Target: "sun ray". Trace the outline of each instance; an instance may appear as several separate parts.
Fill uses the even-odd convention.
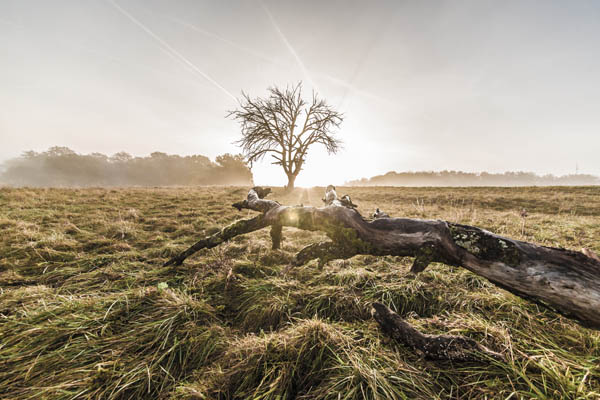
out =
[[[280,28],[278,24],[264,2],[262,0],[258,0],[261,6],[267,15],[270,21],[278,35],[281,40],[292,55],[296,61],[302,72],[305,78],[310,84],[313,88],[318,89],[314,81],[310,75],[305,65],[302,60]]]

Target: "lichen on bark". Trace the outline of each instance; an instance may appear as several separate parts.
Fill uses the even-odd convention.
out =
[[[481,259],[489,261],[500,261],[507,265],[515,267],[519,265],[521,257],[515,243],[507,239],[497,237],[491,233],[474,227],[451,223],[448,223],[453,241],[458,246]]]

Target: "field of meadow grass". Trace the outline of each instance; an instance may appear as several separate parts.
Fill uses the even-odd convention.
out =
[[[272,251],[268,229],[242,236],[211,250],[204,250],[189,258],[182,266],[165,268],[161,264],[197,240],[238,219],[256,214],[246,210],[238,212],[230,204],[245,198],[248,188],[180,188],[74,189],[0,189],[0,399],[356,399],[600,399],[600,334],[496,287],[464,269],[435,264],[415,278],[406,277],[412,262],[410,258],[362,256],[331,262],[319,269],[315,260],[302,267],[288,268],[297,250],[325,237],[321,234],[285,228],[281,250]],[[478,226],[501,235],[545,245],[580,250],[583,246],[600,253],[600,187],[470,188],[349,188],[338,188],[338,194],[350,194],[364,217],[379,207],[393,217],[440,219]],[[487,360],[464,363],[428,360],[385,337],[370,314],[370,304],[376,301],[386,304],[423,332],[465,335],[505,355],[507,361]],[[320,206],[324,188],[298,189],[288,195],[278,188],[268,197],[284,204]],[[520,217],[522,207],[530,216]]]

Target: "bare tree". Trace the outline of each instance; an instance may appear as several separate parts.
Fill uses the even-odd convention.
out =
[[[243,138],[236,142],[242,147],[244,155],[250,164],[261,159],[268,153],[274,158],[273,164],[280,165],[283,169],[288,179],[287,189],[293,189],[295,181],[302,168],[306,158],[309,147],[314,144],[324,145],[329,154],[337,153],[341,146],[341,141],[333,135],[332,130],[339,127],[343,119],[343,115],[333,109],[313,92],[310,104],[302,98],[302,82],[295,86],[287,87],[283,90],[277,87],[270,87],[266,98],[258,97],[254,99],[242,91],[242,98],[239,102],[239,108],[229,112],[227,116],[236,120],[240,123]]]

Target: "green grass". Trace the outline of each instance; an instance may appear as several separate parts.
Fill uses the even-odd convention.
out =
[[[211,250],[204,250],[176,268],[162,268],[164,261],[204,236],[252,212],[238,212],[229,205],[245,197],[248,188],[179,188],[141,189],[0,189],[0,399],[134,399],[138,398],[189,399],[522,399],[600,399],[600,334],[506,292],[464,269],[434,264],[416,278],[408,276],[411,258],[362,256],[331,262],[319,269],[315,260],[302,267],[288,268],[295,253],[308,244],[324,239],[324,235],[285,228],[282,249],[272,252],[268,229],[240,237]],[[520,240],[575,249],[586,247],[600,253],[600,187],[566,188],[338,188],[339,194],[349,193],[365,217],[378,207],[394,216],[448,220],[473,225]],[[466,335],[506,355],[506,362],[455,363],[425,360],[412,350],[396,344],[383,335],[370,315],[370,303],[383,302],[424,332]],[[278,188],[271,197],[285,204],[321,205],[322,187],[284,195]],[[524,224],[518,212],[524,207],[530,212]]]

